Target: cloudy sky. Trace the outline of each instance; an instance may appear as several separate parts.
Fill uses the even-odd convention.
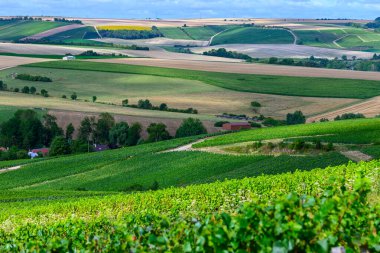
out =
[[[373,19],[380,16],[380,0],[359,0],[355,1],[351,0],[0,0],[0,16],[11,15],[46,15],[80,17],[126,18],[185,18],[228,17],[278,17],[289,18],[293,17],[300,18],[340,18]]]

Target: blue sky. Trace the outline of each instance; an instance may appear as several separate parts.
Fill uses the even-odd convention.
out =
[[[9,15],[46,15],[80,17],[123,18],[179,18],[234,17],[264,17],[273,18],[278,17],[289,18],[293,17],[298,18],[342,18],[373,19],[380,16],[380,0],[359,0],[355,1],[349,0],[202,0],[95,0],[0,0],[0,16]]]

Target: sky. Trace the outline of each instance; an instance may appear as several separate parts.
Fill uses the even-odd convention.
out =
[[[349,0],[0,0],[0,16],[14,16],[23,15],[38,16],[36,15],[93,18],[95,17],[102,18],[134,18],[138,19],[151,18],[173,19],[178,18],[234,18],[241,17],[264,18],[343,18],[366,19],[373,19],[380,16],[380,0],[359,0],[355,1]]]

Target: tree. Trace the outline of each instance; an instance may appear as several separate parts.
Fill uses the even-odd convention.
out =
[[[50,156],[56,156],[70,154],[71,152],[70,146],[66,139],[62,136],[57,136],[59,137],[55,137],[51,145],[49,153]]]
[[[159,110],[163,111],[167,111],[168,109],[168,108],[167,104],[164,103],[160,104],[159,109]]]
[[[97,96],[93,96],[92,98],[92,102],[96,102],[97,98]]]
[[[74,92],[71,96],[72,101],[73,100],[77,100],[77,94]]]
[[[41,95],[45,97],[46,97],[50,96],[48,95],[48,91],[44,89],[41,90]]]
[[[0,80],[0,91],[4,91],[7,90],[7,86],[4,82]]]
[[[206,128],[204,127],[202,123],[199,119],[189,118],[183,121],[181,125],[177,130],[176,135],[177,138],[192,136],[203,134],[206,134],[207,132]]]
[[[151,142],[156,142],[170,139],[171,137],[169,133],[166,129],[166,125],[162,123],[151,123],[147,129],[148,135],[149,133],[148,141]]]
[[[138,103],[138,108],[145,109],[152,109],[153,105],[151,103],[148,99],[144,100],[139,100]]]
[[[54,138],[58,136],[63,136],[63,130],[60,128],[56,122],[56,117],[54,116],[49,114],[45,114],[43,117],[44,135],[44,145],[49,146]]]
[[[128,123],[124,122],[120,122],[120,123],[115,124],[111,129],[109,133],[109,141],[112,146],[125,146],[127,145],[128,135],[129,126]]]
[[[33,85],[30,89],[30,93],[33,94],[34,94],[38,91],[37,90]]]
[[[72,123],[70,123],[66,128],[65,136],[67,141],[71,141],[73,138],[73,134],[75,131],[75,129]]]
[[[29,94],[30,90],[31,89],[27,86],[24,86],[21,91],[23,92],[21,93]]]
[[[111,114],[107,113],[101,113],[99,117],[98,121],[96,125],[95,134],[95,138],[98,143],[109,143],[109,134],[110,130],[115,124],[115,120]]]
[[[129,100],[128,99],[124,99],[122,102],[122,106],[124,106],[124,107],[128,106]]]
[[[95,119],[94,117],[88,118],[90,117],[85,117],[81,122],[81,126],[80,124],[78,139],[88,143],[89,142],[92,140],[94,129],[94,125]]]
[[[259,113],[261,106],[261,104],[260,103],[256,101],[252,101],[251,103],[251,107],[252,107],[254,112],[257,113]]]
[[[142,126],[138,123],[134,123],[128,130],[127,145],[128,146],[133,146],[137,145],[137,144],[141,137]]]
[[[291,113],[287,114],[286,123],[289,125],[304,124],[306,122],[306,118],[301,111],[297,111],[292,114]]]

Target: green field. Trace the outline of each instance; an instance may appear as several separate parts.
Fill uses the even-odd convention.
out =
[[[231,28],[233,26],[205,26],[201,27],[177,27],[159,28],[160,32],[163,33],[164,37],[166,37],[172,39],[196,40],[210,40],[211,37],[221,31]]]
[[[36,67],[60,69],[65,69],[97,71],[147,75],[194,80],[203,82],[223,88],[237,91],[270,94],[298,96],[313,97],[357,98],[368,98],[380,95],[380,82],[374,81],[346,79],[326,78],[290,77],[241,74],[211,72],[187,70],[140,66],[135,66],[123,64],[100,63],[92,62],[68,62],[56,61],[58,62],[39,63],[27,65],[30,67]]]
[[[380,119],[377,118],[373,119],[347,120],[323,123],[315,123],[303,125],[287,126],[272,128],[252,130],[221,136],[204,142],[197,145],[197,147],[217,146],[238,143],[283,138],[294,138],[299,137],[308,138],[313,137],[322,141],[331,141],[335,143],[360,144],[377,143],[377,145],[380,141],[380,126],[379,128]]]
[[[25,37],[37,34],[57,27],[67,25],[66,23],[53,22],[41,21],[15,21],[13,22],[8,24],[4,26],[0,26],[0,41],[13,41],[21,39]]]
[[[20,109],[20,107],[14,106],[4,106],[0,105],[0,125],[3,122],[8,120],[13,117],[14,113],[19,109]],[[36,110],[37,113],[42,117],[42,116],[45,112],[40,110]]]
[[[229,44],[291,44],[294,42],[294,38],[292,34],[288,31],[283,29],[265,28],[247,27],[237,28],[225,31],[215,37],[212,42],[212,45]]]
[[[84,27],[75,29],[63,32],[47,37],[46,39],[56,42],[57,41],[69,41],[81,39],[85,40],[86,39],[94,39],[99,38],[94,28],[92,27]]]
[[[296,30],[294,31],[298,37],[298,43],[305,45],[322,47],[333,48],[343,48],[351,50],[373,51],[380,50],[380,34],[374,32],[370,30],[363,29],[357,28],[352,28],[340,27],[340,28],[325,30]],[[332,43],[336,41],[337,44]]]

